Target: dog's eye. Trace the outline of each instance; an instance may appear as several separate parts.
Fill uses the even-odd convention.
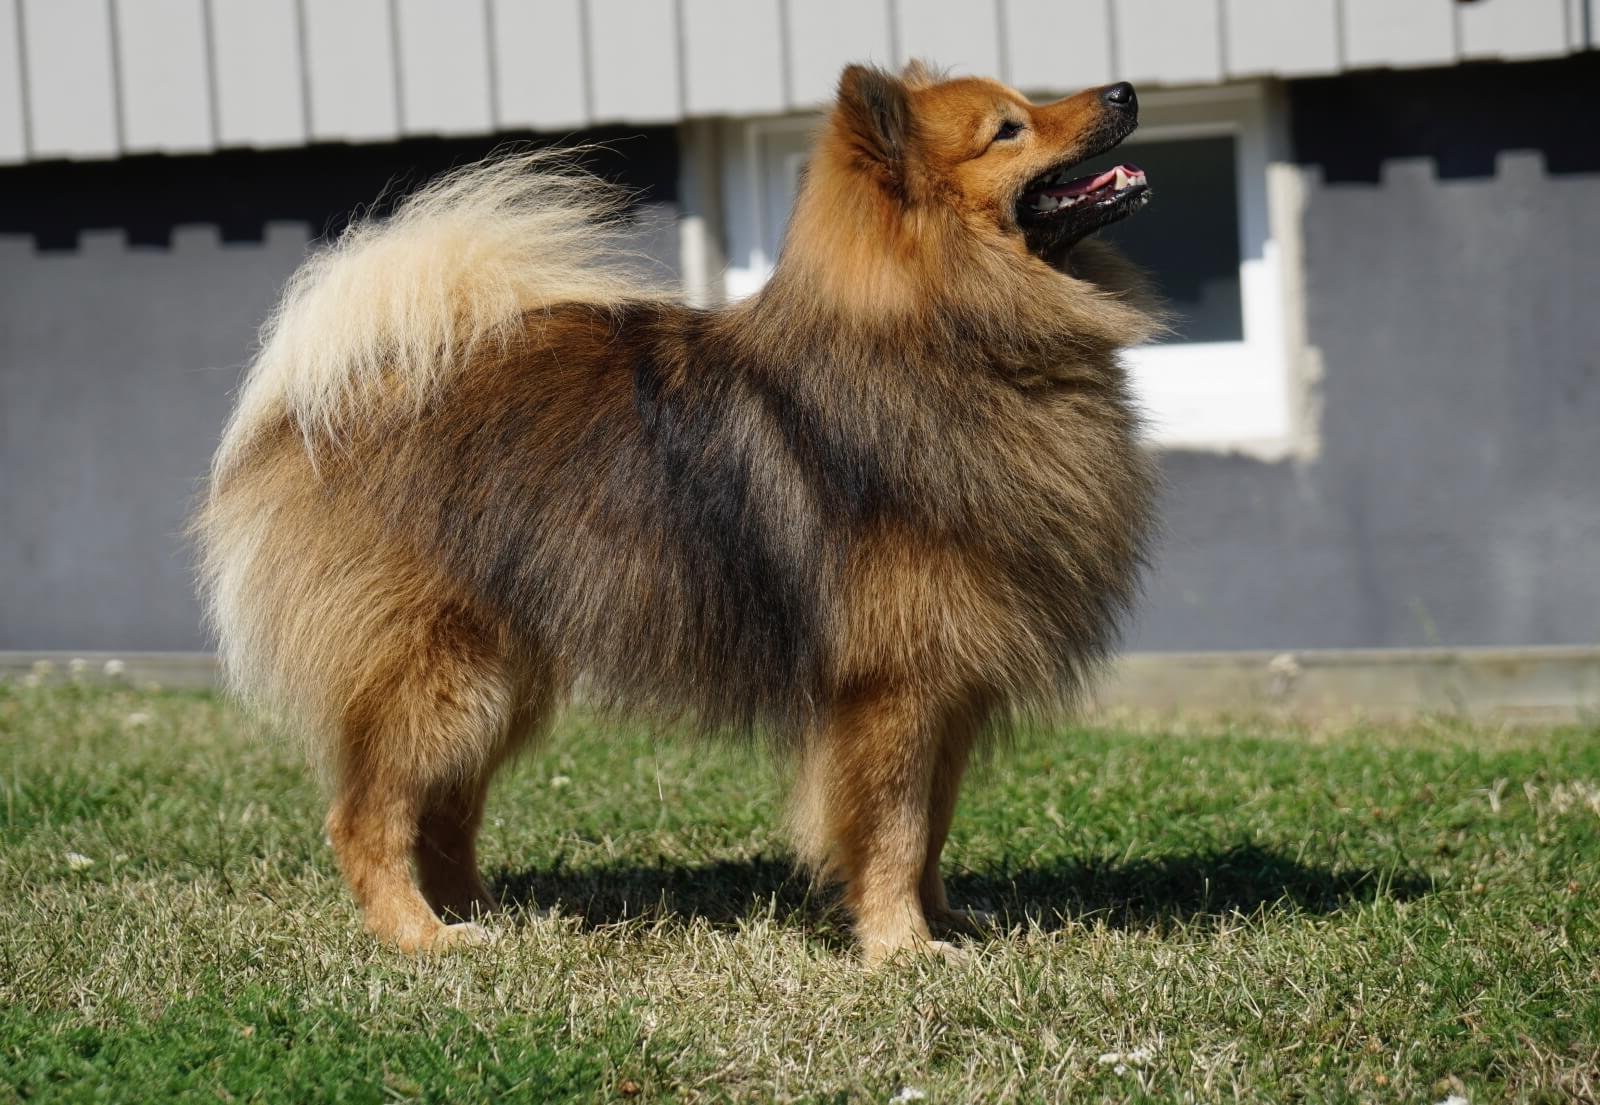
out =
[[[1015,138],[1022,132],[1023,128],[1022,124],[1010,121],[1003,121],[1000,126],[993,141],[1007,141]]]

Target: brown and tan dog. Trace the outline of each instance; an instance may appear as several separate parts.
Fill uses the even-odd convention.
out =
[[[774,276],[758,295],[729,307],[697,311],[638,284],[615,258],[614,196],[543,154],[504,158],[459,171],[404,202],[389,221],[359,223],[297,273],[269,327],[225,435],[197,523],[205,591],[227,669],[240,694],[314,735],[334,774],[329,836],[371,932],[403,950],[434,949],[485,935],[471,920],[496,905],[477,870],[473,844],[494,770],[544,730],[576,677],[597,699],[723,732],[761,731],[795,756],[802,858],[842,882],[869,962],[903,949],[942,949],[929,927],[966,927],[946,899],[938,862],[970,750],[1010,716],[1066,704],[1114,641],[1117,619],[1133,597],[1150,522],[1154,481],[1115,353],[1153,331],[1134,275],[1086,235],[1144,204],[1144,175],[1130,168],[1068,181],[1069,168],[1118,144],[1137,122],[1132,88],[1118,84],[1038,107],[992,80],[939,80],[916,64],[900,75],[852,66],[817,140]]]

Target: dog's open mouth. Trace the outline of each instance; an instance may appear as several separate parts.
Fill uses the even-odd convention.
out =
[[[1018,203],[1017,219],[1031,250],[1042,256],[1048,256],[1072,245],[1094,231],[1125,218],[1141,208],[1150,200],[1150,190],[1145,173],[1135,165],[1120,164],[1100,173],[1072,178],[1066,177],[1072,166],[1058,168],[1030,182]]]

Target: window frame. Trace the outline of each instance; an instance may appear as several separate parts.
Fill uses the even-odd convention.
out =
[[[1285,156],[1287,127],[1277,87],[1259,80],[1192,89],[1141,90],[1141,127],[1122,146],[1135,163],[1140,143],[1223,136],[1233,137],[1238,210],[1242,339],[1237,341],[1176,343],[1135,347],[1123,354],[1136,392],[1145,411],[1148,442],[1159,448],[1246,453],[1270,459],[1301,452],[1309,437],[1300,424],[1299,354],[1303,343],[1299,290],[1299,177]],[[757,291],[771,274],[780,237],[767,212],[772,186],[770,143],[805,143],[821,118],[810,113],[724,121],[720,173],[727,264],[720,283],[723,296],[736,300]],[[1151,181],[1159,203],[1161,181]]]

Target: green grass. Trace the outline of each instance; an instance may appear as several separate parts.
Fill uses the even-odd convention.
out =
[[[1440,725],[1319,732],[1263,726],[1064,731],[1027,738],[969,785],[948,857],[953,898],[999,910],[1013,927],[959,963],[909,963],[867,975],[854,962],[833,900],[790,874],[779,826],[780,781],[752,752],[651,742],[645,733],[580,715],[496,789],[484,844],[487,865],[515,906],[497,946],[421,962],[380,950],[364,938],[322,838],[320,794],[289,745],[256,739],[230,707],[204,696],[9,685],[0,698],[0,1100],[294,1102],[692,1100],[886,1101],[910,1087],[931,1101],[1184,1100],[1435,1102],[1457,1092],[1473,1102],[1593,1100],[1600,1086],[1600,730],[1489,731]],[[1102,1054],[1139,1049],[1147,1058],[1101,1062]]]

